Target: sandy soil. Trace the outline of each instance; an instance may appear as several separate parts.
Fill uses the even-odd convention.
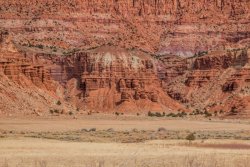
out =
[[[0,130],[30,131],[59,131],[78,130],[84,128],[88,129],[91,128],[95,128],[98,130],[113,128],[115,130],[130,130],[135,128],[141,130],[155,130],[159,128],[159,127],[163,127],[168,130],[185,130],[196,131],[200,130],[213,131],[215,130],[220,131],[239,131],[241,130],[246,131],[250,131],[250,122],[236,121],[223,121],[195,120],[183,120],[179,119],[175,120],[161,119],[146,119],[133,117],[129,118],[128,117],[120,118],[113,117],[109,118],[101,117],[86,117],[79,119],[67,119],[55,118],[45,119],[37,117],[28,119],[26,118],[21,119],[17,118],[0,118]]]

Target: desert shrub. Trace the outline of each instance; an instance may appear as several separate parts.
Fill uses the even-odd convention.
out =
[[[162,117],[162,114],[158,112],[156,112],[155,115],[157,117]]]
[[[190,141],[188,142],[190,143],[196,139],[195,135],[193,134],[195,133],[191,133],[186,136],[186,140]]]
[[[168,116],[168,114],[167,116],[165,112],[162,113],[158,112],[152,113],[150,110],[148,113],[148,116],[153,117],[161,117]]]
[[[54,113],[59,114],[59,110],[55,109],[54,112]]]
[[[135,128],[131,130],[133,131],[132,132],[138,133],[139,131],[139,130]]]
[[[174,113],[170,113],[166,116],[171,117],[175,116],[175,114]]]
[[[137,116],[140,116],[140,113],[137,113]]]
[[[230,113],[233,115],[237,114],[238,112],[235,106],[231,108]]]
[[[209,113],[206,109],[204,113],[205,115],[205,117],[211,117],[212,115],[213,114]]]
[[[163,127],[159,127],[161,128],[158,128],[158,132],[166,131],[167,130]]]
[[[150,117],[156,116],[154,114],[154,112],[153,114],[150,110],[148,113],[149,118]]]
[[[58,100],[56,104],[59,105],[63,104]]]
[[[224,112],[222,109],[218,112],[221,114],[225,113]]]
[[[121,115],[117,112],[115,112],[115,115],[117,116]]]
[[[180,113],[184,116],[187,116],[187,113],[183,111]]]
[[[177,113],[176,116],[177,117],[183,117],[181,113]]]
[[[212,114],[207,112],[205,115],[205,117],[211,117],[212,115]]]
[[[193,115],[203,115],[204,113],[198,109],[197,109],[193,111]]]
[[[60,113],[59,110],[56,109],[52,110],[51,108],[50,113],[52,114],[56,113],[54,114],[59,114]]]
[[[39,45],[41,44],[37,45],[38,48],[43,49],[43,45]]]
[[[69,115],[73,115],[74,114],[71,110],[69,113]]]
[[[54,110],[50,110],[50,113],[53,114],[54,112]]]
[[[88,132],[88,130],[84,128],[80,130],[82,131],[80,132]]]
[[[107,129],[108,132],[114,132],[114,129],[112,128]]]
[[[96,131],[96,128],[93,128],[89,129],[89,132],[93,132]]]

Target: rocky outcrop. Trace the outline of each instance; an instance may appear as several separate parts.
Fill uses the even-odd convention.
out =
[[[237,109],[239,116],[241,112],[246,116],[250,114],[245,114],[248,113],[249,107],[246,102],[250,95],[250,90],[249,92],[250,84],[249,79],[250,75],[249,62],[249,49],[237,49],[237,50],[210,52],[205,55],[199,57],[193,58],[189,58],[187,61],[189,65],[186,71],[184,71],[184,74],[178,76],[169,81],[165,82],[166,91],[172,98],[177,100],[181,102],[190,108],[191,107],[195,109],[203,110],[207,110],[211,112],[218,111],[226,111],[230,114],[232,107]]]
[[[145,89],[150,86],[159,87],[160,83],[155,73],[155,68],[154,61],[147,54],[140,52],[122,50],[110,47],[104,47],[96,50],[84,53],[77,53],[75,55],[78,59],[80,65],[80,69],[82,69],[81,82],[82,87],[84,90],[84,96],[88,97],[91,92],[103,88],[115,89],[121,94],[120,101],[138,100],[142,98],[150,100],[156,102],[154,96],[154,90],[148,91]]]
[[[70,104],[77,108],[84,110],[88,110],[104,112],[113,111],[136,112],[158,111],[175,110],[176,108],[185,110],[182,106],[167,96],[161,86],[161,80],[157,77],[156,62],[149,54],[138,50],[130,50],[112,46],[104,46],[93,49],[76,52],[66,56],[27,52],[22,54],[18,52],[16,53],[4,53],[1,58],[0,65],[0,71],[11,80],[16,83],[25,88],[29,87],[33,85],[39,88],[47,91],[58,99]]]
[[[62,83],[67,83],[69,80],[76,79],[77,84],[75,89],[78,93],[77,97],[65,94],[68,98],[69,102],[71,100],[75,102],[78,107],[83,108],[88,108],[94,110],[100,110],[111,111],[115,110],[134,111],[132,110],[142,111],[155,110],[160,111],[168,109],[174,109],[174,107],[181,108],[181,105],[178,104],[166,95],[161,87],[161,83],[157,76],[155,62],[155,60],[146,53],[138,50],[130,50],[109,46],[104,46],[102,47],[82,52],[78,52],[59,61],[55,61],[58,67],[51,67],[50,71],[60,68],[61,76],[51,74],[54,79]],[[64,81],[60,79],[64,77]]]
[[[223,51],[219,51],[208,53],[207,55],[195,58],[192,64],[192,62],[189,70],[192,71],[187,80],[186,81],[186,85],[191,86],[197,86],[199,87],[211,81],[212,80],[219,79],[223,71],[229,68],[241,68],[247,65],[248,63],[248,56],[247,49],[237,49],[239,50]],[[229,85],[229,87],[233,87],[237,85],[235,84],[231,85]],[[222,89],[227,89],[226,86]]]
[[[242,68],[244,69],[240,69],[226,81],[222,88],[223,91],[226,92],[230,92],[235,91],[240,88],[242,89],[240,91],[245,94],[245,93],[247,94],[249,93],[250,79],[250,68]]]
[[[179,76],[183,75],[188,68],[188,63],[186,59],[184,58],[179,57],[175,55],[158,55],[156,56],[155,56],[158,61],[159,59],[157,66],[158,74],[160,79],[166,81],[170,80]]]
[[[205,56],[200,57],[196,59],[195,59],[193,67],[194,70],[201,70],[220,69],[225,69],[234,66],[242,67],[246,65],[248,63],[248,59],[247,50],[245,49],[241,49],[237,50],[225,51],[220,51],[212,52]]]
[[[17,53],[2,53],[2,55],[0,55],[0,72],[7,76],[8,78],[21,84],[22,76],[23,75],[28,79],[32,81],[36,86],[40,87],[45,83],[49,83],[50,79],[50,77],[49,73],[45,67],[44,69],[44,65],[38,64],[33,63],[31,59],[26,58],[25,55],[24,55]]]

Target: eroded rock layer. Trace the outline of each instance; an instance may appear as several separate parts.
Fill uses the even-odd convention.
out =
[[[103,112],[114,111],[132,112],[163,111],[181,109],[185,110],[182,106],[166,95],[161,86],[161,82],[157,76],[155,61],[150,55],[142,51],[125,49],[109,46],[104,46],[85,51],[80,51],[64,57],[55,55],[50,55],[42,53],[38,54],[27,52],[22,54],[18,52],[14,53],[5,52],[1,57],[0,66],[0,71],[13,82],[25,88],[29,88],[30,85],[34,85],[36,88],[43,89],[53,96],[55,101],[58,99],[70,104],[74,107],[85,111],[87,110]]]
[[[161,83],[157,76],[155,60],[146,53],[138,50],[130,50],[107,46],[102,47],[82,52],[77,52],[72,55],[58,61],[53,59],[57,65],[51,67],[50,71],[57,71],[54,69],[59,69],[61,77],[52,73],[52,77],[61,83],[64,83],[67,90],[65,94],[66,100],[71,101],[81,108],[88,108],[94,110],[103,110],[110,111],[108,110],[131,111],[139,111],[156,110],[160,111],[177,108],[181,109],[181,105],[180,105],[166,95],[161,87]]]
[[[43,110],[57,109],[63,112],[78,109],[97,111],[159,111],[180,110],[191,111],[196,109],[214,112],[219,110],[223,110],[234,115],[249,116],[249,77],[250,11],[250,0],[206,0],[202,1],[182,0],[121,0],[117,1],[95,0],[20,0],[22,1],[9,0],[0,2],[0,76],[0,112],[8,113],[28,110],[37,112]],[[186,105],[185,110],[180,104]]]
[[[154,53],[166,53],[185,56],[191,56],[200,51],[215,50],[236,47],[244,47],[249,45],[250,30],[250,2],[247,0],[207,0],[203,1],[181,0],[159,0],[155,1],[147,0],[121,0],[117,1],[95,0],[74,0],[70,1],[54,0],[35,0],[23,1],[10,0],[0,2],[0,27],[14,34],[14,39],[15,43],[24,49],[31,48],[44,48],[43,52],[67,53],[74,49],[94,47],[107,44],[117,45],[126,48],[136,48],[145,50]]]
[[[226,112],[233,115],[243,115],[247,117],[250,115],[248,102],[249,104],[250,91],[249,93],[250,84],[249,80],[250,76],[249,59],[249,49],[237,49],[237,50],[214,52],[209,53],[206,55],[195,58],[190,58],[194,60],[186,60],[189,64],[187,70],[183,70],[183,75],[179,75],[171,80],[165,80],[165,84],[166,90],[171,97],[185,104],[188,108],[197,109],[204,111],[217,112],[221,111]]]

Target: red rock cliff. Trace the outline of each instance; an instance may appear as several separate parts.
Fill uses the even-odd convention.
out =
[[[170,53],[180,55],[191,56],[199,51],[204,51],[212,49],[221,49],[234,47],[245,46],[249,43],[249,35],[250,24],[249,20],[250,14],[250,5],[248,0],[216,0],[193,1],[189,0],[160,0],[156,1],[146,0],[121,0],[117,1],[95,0],[85,0],[63,1],[55,0],[37,1],[33,0],[29,1],[21,0],[0,1],[0,28],[5,28],[12,32],[21,34],[15,38],[15,42],[22,45],[46,45],[51,48],[51,44],[59,49],[72,47],[77,48],[81,47],[86,48],[107,44],[119,45],[120,47],[131,48],[135,47],[152,52]]]

